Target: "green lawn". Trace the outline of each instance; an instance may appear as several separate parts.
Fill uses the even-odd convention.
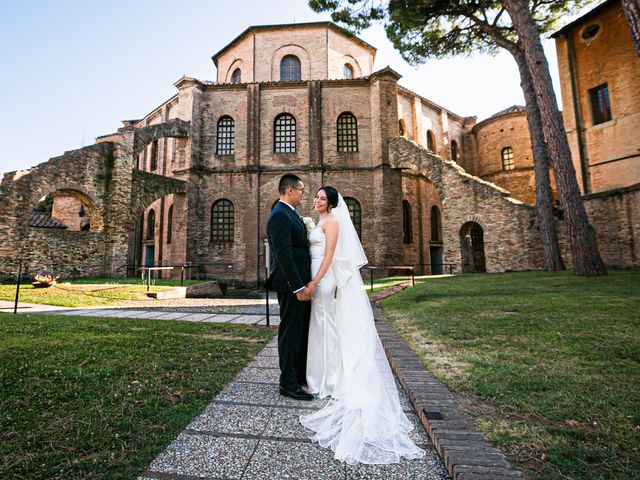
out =
[[[602,278],[577,277],[570,273],[531,272],[458,276],[427,281],[383,301],[384,309],[394,326],[420,356],[427,367],[468,402],[468,409],[492,443],[506,452],[518,466],[526,470],[531,479],[640,479],[640,272],[615,271]]]
[[[197,324],[185,322],[0,314],[0,478],[49,479],[110,479],[133,478],[145,468],[275,334],[274,330],[232,325]]]
[[[29,284],[20,286],[19,302],[43,304],[72,307],[88,307],[116,305],[121,302],[129,300],[141,300],[146,299],[146,286],[131,284],[74,284],[63,282],[48,288],[35,288]],[[16,285],[0,285],[0,300],[14,301],[15,297]],[[170,289],[170,287],[160,286],[153,286],[151,291],[157,291]]]
[[[67,280],[48,288],[35,288],[29,283],[20,285],[19,302],[53,305],[69,307],[81,307],[114,306],[122,302],[130,300],[148,300],[146,293],[146,285],[138,278],[88,278],[82,279]],[[151,292],[168,290],[172,287],[181,285],[179,280],[160,279],[155,281],[155,285],[151,285]],[[16,284],[0,284],[0,300],[15,301]],[[249,290],[230,290],[226,294],[231,295],[242,295]],[[199,280],[185,280],[184,285],[190,285],[203,282]]]

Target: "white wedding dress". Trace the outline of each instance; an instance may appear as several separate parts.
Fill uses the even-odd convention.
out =
[[[340,227],[338,243],[331,266],[319,284],[312,301],[307,364],[307,380],[310,391],[322,397],[331,396],[328,404],[318,411],[300,417],[301,424],[316,433],[311,439],[334,451],[334,458],[353,464],[386,464],[399,462],[401,457],[410,459],[421,458],[425,452],[413,443],[408,434],[413,427],[401,408],[394,378],[375,327],[371,308],[359,270],[366,258],[352,224],[342,196],[333,212]],[[320,223],[309,235],[313,277],[318,271],[325,252],[325,240]]]
[[[341,373],[340,349],[336,319],[336,307],[335,303],[336,280],[333,269],[331,266],[318,285],[311,306],[311,317],[309,326],[307,364],[306,376],[309,392],[324,398],[335,393]],[[324,258],[325,248],[325,237],[321,228],[322,221],[311,231],[308,238],[310,247],[311,266],[312,278],[316,275]]]

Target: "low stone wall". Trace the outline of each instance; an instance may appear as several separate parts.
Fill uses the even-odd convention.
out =
[[[104,234],[100,232],[72,231],[54,229],[30,228],[28,235],[16,257],[23,262],[23,271],[27,274],[47,273],[62,274],[62,279],[76,277],[92,277],[104,275],[104,256],[105,250]]]
[[[627,187],[588,195],[583,198],[590,221],[596,232],[599,249],[604,261],[608,267],[640,269],[640,239],[635,238],[640,234],[640,183]]]

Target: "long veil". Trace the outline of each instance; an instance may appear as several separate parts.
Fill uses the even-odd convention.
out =
[[[337,283],[336,300],[336,323],[338,331],[342,375],[332,398],[325,407],[314,413],[300,417],[301,423],[315,433],[313,440],[333,450],[336,458],[351,464],[363,463],[374,464],[398,463],[401,456],[410,459],[423,457],[424,451],[413,443],[407,433],[414,428],[401,408],[395,381],[374,324],[373,315],[359,269],[368,262],[342,196],[340,195],[337,207],[332,210],[339,224],[339,236],[332,264]]]

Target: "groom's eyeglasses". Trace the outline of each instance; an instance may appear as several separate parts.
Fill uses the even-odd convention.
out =
[[[305,193],[305,189],[304,188],[296,187],[290,187],[300,191],[302,195],[303,194]]]

